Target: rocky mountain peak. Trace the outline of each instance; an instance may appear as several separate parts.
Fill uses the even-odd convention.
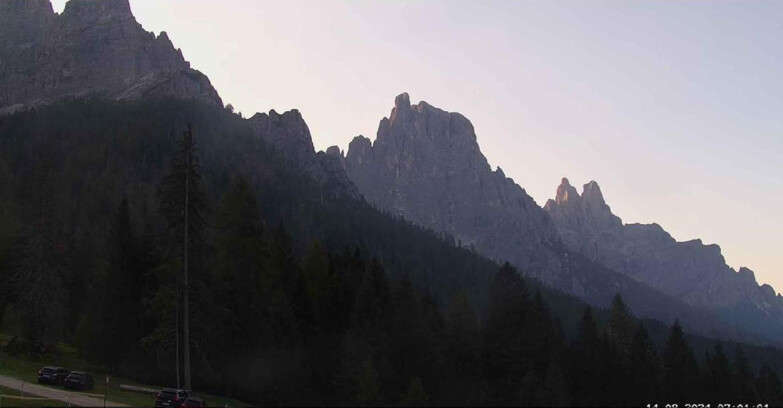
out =
[[[598,206],[602,206],[606,205],[605,201],[598,183],[594,181],[590,181],[590,182],[584,185],[583,188],[582,199],[591,204]]]
[[[750,282],[756,283],[755,273],[750,269],[746,267],[740,267],[738,271],[738,273],[743,280]]]
[[[222,106],[222,101],[206,76],[192,69],[179,50],[175,48],[165,32],[157,36],[144,30],[134,17],[128,0],[70,0],[61,14],[54,13],[49,0],[1,0],[0,5],[0,98],[0,113],[48,103],[63,98],[96,95],[114,99],[137,99],[151,97],[171,97],[197,99]]]
[[[403,92],[395,98],[395,108],[398,109],[410,109],[411,106],[409,94],[407,92]]]
[[[489,256],[505,260],[514,260],[519,266],[529,266],[531,248],[538,248],[544,241],[554,241],[556,232],[548,217],[523,190],[500,170],[493,171],[478,145],[474,128],[468,119],[458,113],[441,110],[423,101],[412,106],[408,93],[402,93],[396,97],[390,116],[381,120],[374,143],[362,136],[354,138],[346,155],[346,171],[366,199],[378,207],[422,226],[450,233],[467,245],[475,244],[477,248],[484,248]]]
[[[757,316],[783,316],[783,303],[774,296],[774,290],[767,285],[759,286],[752,270],[743,267],[736,271],[727,265],[718,245],[705,245],[701,239],[678,242],[657,224],[624,224],[611,212],[597,183],[592,181],[584,185],[580,201],[574,200],[575,192],[565,178],[558,188],[556,200],[549,200],[546,207],[567,247],[620,272],[695,306],[726,310],[758,310]],[[748,321],[743,316],[738,323],[764,333],[764,323]],[[776,317],[778,325],[783,319]]]
[[[328,147],[325,152],[327,155],[334,156],[342,158],[344,157],[343,153],[339,147],[335,145]]]
[[[572,186],[567,178],[563,177],[560,184],[557,189],[555,200],[556,204],[564,204],[570,202],[577,201],[581,198],[576,189]]]
[[[130,5],[129,0],[71,0],[66,3],[62,16],[69,18],[76,18],[88,22],[97,22],[106,23],[111,21],[130,20],[135,21]]]
[[[282,157],[294,164],[299,164],[308,161],[315,153],[310,132],[308,127],[298,110],[294,109],[280,114],[273,109],[268,114],[258,113],[249,119],[251,125],[255,131],[259,135],[268,143],[276,148]]]
[[[49,0],[5,0],[0,3],[0,9],[4,16],[13,17],[21,15],[29,15],[48,14],[53,15],[54,13],[52,6]]]

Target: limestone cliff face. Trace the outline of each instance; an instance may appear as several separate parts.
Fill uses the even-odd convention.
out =
[[[431,106],[424,101],[412,106],[408,94],[401,94],[396,99],[390,117],[381,120],[375,142],[361,136],[352,141],[345,159],[347,173],[368,201],[382,209],[434,230],[448,232],[467,246],[471,245],[481,252],[496,259],[513,261],[524,268],[532,263],[532,253],[541,250],[542,244],[557,239],[557,232],[548,216],[525,191],[499,169],[493,171],[478,146],[474,129],[470,121],[458,113],[449,113]]]
[[[280,114],[273,110],[268,113],[257,113],[248,120],[254,132],[276,151],[278,159],[285,163],[285,167],[309,178],[322,187],[323,194],[340,195],[361,199],[356,187],[347,177],[342,160],[342,155],[336,147],[331,148],[324,152],[315,152],[309,128],[298,110],[294,109]]]
[[[191,68],[179,49],[175,49],[165,32],[157,36],[144,30],[133,16],[128,0],[70,0],[61,14],[54,13],[49,0],[0,0],[0,110],[5,111],[46,103],[60,98],[99,95],[115,99],[136,99],[151,96],[168,96],[199,99],[222,105],[222,101],[206,76]]]
[[[584,185],[581,197],[564,177],[554,200],[549,200],[544,207],[551,215],[564,241],[569,248],[622,273],[693,305],[718,310],[743,310],[743,317],[750,313],[773,317],[778,323],[783,322],[783,301],[769,285],[759,286],[752,271],[746,268],[735,271],[725,263],[720,247],[716,245],[704,245],[700,239],[679,243],[658,225],[625,224],[614,215],[606,204],[597,183],[593,181]]]

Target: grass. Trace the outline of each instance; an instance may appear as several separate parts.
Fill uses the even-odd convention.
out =
[[[25,400],[13,398],[7,398],[10,396],[19,396],[21,395],[20,391],[0,386],[0,403],[0,407],[58,407],[56,408],[64,407],[68,407],[68,403],[56,400]]]
[[[37,359],[21,354],[14,356],[0,350],[0,375],[16,378],[37,384],[37,371],[44,366],[61,366],[73,371],[86,371],[93,375],[95,382],[95,389],[82,391],[83,393],[103,395],[104,391],[105,376],[99,374],[94,366],[79,357],[76,349],[66,344],[58,344],[59,355]],[[154,405],[154,395],[125,391],[118,388],[121,384],[141,386],[160,389],[165,387],[142,384],[126,378],[111,376],[107,388],[107,400],[125,404],[135,407]],[[233,406],[249,406],[249,404],[233,399],[200,393],[197,394],[211,406],[217,406],[221,407],[227,404]],[[4,344],[9,341],[11,336],[0,334],[0,344]],[[41,401],[31,401],[34,405],[20,405],[23,406],[41,406]],[[44,385],[49,387],[66,390],[59,386]],[[19,391],[11,390],[14,395],[19,395]],[[16,400],[13,406],[19,406]],[[0,389],[4,395],[6,390]]]

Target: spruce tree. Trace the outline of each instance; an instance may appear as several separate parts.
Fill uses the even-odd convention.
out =
[[[712,357],[708,360],[705,372],[706,388],[707,395],[716,403],[720,403],[728,401],[736,400],[737,396],[735,392],[733,373],[728,358],[724,352],[722,344],[719,342],[715,345]]]
[[[757,378],[755,384],[759,394],[760,402],[772,406],[779,406],[783,405],[783,388],[777,374],[770,366],[765,364],[760,370]]]
[[[514,267],[507,263],[500,268],[491,285],[489,295],[489,309],[484,336],[483,373],[490,386],[493,397],[492,404],[512,404],[519,403],[518,399],[524,377],[531,365],[529,325],[530,306],[527,297],[527,288]]]
[[[735,391],[736,399],[748,403],[755,403],[760,402],[759,396],[756,388],[754,375],[749,366],[744,349],[741,344],[737,344],[735,348],[733,367],[734,366]]]
[[[660,396],[661,366],[656,350],[650,339],[646,328],[643,322],[639,322],[631,344],[629,356],[628,377],[626,394],[631,397],[627,402],[628,404],[639,405],[650,403]]]
[[[183,368],[185,388],[191,389],[191,367],[190,350],[191,346],[190,319],[190,284],[192,263],[203,243],[203,234],[206,223],[206,200],[201,188],[201,178],[196,146],[191,125],[183,133],[182,138],[177,142],[178,148],[174,156],[169,173],[164,179],[159,190],[159,209],[167,221],[170,243],[169,248],[172,259],[181,260],[181,272],[178,272],[177,287],[177,299],[182,299]]]
[[[675,403],[684,403],[694,398],[695,388],[699,378],[698,366],[692,350],[683,331],[679,321],[675,321],[670,331],[663,355],[664,371],[664,375],[663,394],[666,400]]]
[[[572,346],[570,362],[570,377],[572,401],[585,406],[603,406],[606,402],[606,378],[604,349],[591,308],[587,306],[578,326],[577,338]]]

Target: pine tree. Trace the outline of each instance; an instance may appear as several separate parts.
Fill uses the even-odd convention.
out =
[[[428,405],[429,397],[425,391],[420,377],[414,377],[411,381],[403,397],[400,405],[404,407],[420,407]]]
[[[167,221],[171,245],[170,250],[173,258],[177,259],[181,256],[182,264],[181,273],[177,273],[177,299],[182,298],[182,320],[184,372],[184,387],[191,389],[191,365],[190,350],[191,346],[190,319],[190,295],[191,265],[196,255],[201,253],[200,248],[203,243],[203,234],[206,223],[206,199],[201,189],[201,177],[196,145],[190,124],[178,143],[178,148],[169,171],[159,189],[159,209]],[[178,288],[181,280],[182,287]]]
[[[518,399],[523,380],[528,369],[532,368],[531,359],[531,340],[528,331],[530,309],[526,286],[514,267],[507,263],[502,266],[492,282],[489,294],[489,310],[484,334],[483,367],[483,376],[487,380],[493,396],[492,404],[512,404],[521,403]]]
[[[765,364],[760,370],[759,374],[755,382],[756,388],[758,390],[760,401],[765,404],[769,404],[769,406],[779,406],[783,405],[783,388],[777,373]]]
[[[315,324],[315,331],[319,333],[325,333],[333,329],[336,323],[336,310],[339,292],[339,280],[330,267],[330,263],[328,255],[318,241],[314,241],[304,260],[303,271],[307,296],[312,309],[311,313]]]
[[[729,361],[723,349],[722,343],[718,342],[714,348],[713,354],[707,362],[707,368],[705,373],[706,387],[707,395],[716,403],[736,399],[733,375]]]
[[[734,358],[734,367],[736,392],[735,394],[740,401],[751,403],[755,403],[760,402],[759,396],[754,383],[754,375],[749,366],[744,349],[741,344],[737,344],[735,349]]]
[[[24,334],[32,346],[31,353],[37,353],[45,342],[51,343],[62,339],[65,319],[65,294],[62,288],[67,279],[67,263],[64,243],[59,225],[54,193],[54,175],[48,154],[44,153],[37,162],[30,182],[31,188],[25,204],[27,224],[18,253],[18,260],[12,265],[8,283],[15,293],[15,308],[22,318]]]
[[[588,406],[603,406],[607,395],[606,388],[605,357],[603,351],[604,349],[591,308],[586,307],[578,327],[577,339],[572,347],[570,362],[570,377],[572,401],[577,402],[581,405]]]
[[[683,403],[689,400],[693,400],[694,395],[694,384],[697,384],[699,378],[698,367],[692,350],[683,331],[679,321],[676,320],[670,331],[665,350],[663,354],[664,372],[664,395],[667,401],[674,403]]]
[[[446,357],[445,368],[445,384],[446,388],[443,393],[446,398],[444,402],[448,405],[467,405],[478,403],[481,366],[481,332],[479,326],[479,321],[464,291],[460,291],[455,296],[449,308],[447,318],[445,350]]]
[[[382,396],[378,374],[374,367],[370,359],[364,361],[362,374],[359,378],[358,393],[356,397],[358,403],[363,406],[375,406],[383,404],[383,396]]]
[[[650,339],[646,328],[643,322],[639,322],[630,347],[628,372],[627,391],[627,395],[631,397],[625,402],[630,405],[639,405],[649,403],[655,400],[656,397],[660,396],[661,366],[656,350]]]
[[[623,357],[625,357],[629,354],[631,345],[635,334],[635,325],[634,320],[620,294],[618,292],[614,297],[610,307],[610,312],[609,321],[607,325],[606,332],[607,336],[611,342],[615,344]]]
[[[212,292],[218,311],[214,329],[217,334],[223,350],[235,352],[247,349],[257,344],[262,335],[265,321],[263,299],[267,295],[262,284],[262,277],[268,267],[269,261],[269,250],[266,242],[258,204],[246,180],[240,177],[233,181],[229,191],[225,193],[219,207],[215,227],[216,232],[215,243],[216,261],[214,270],[215,276]]]

